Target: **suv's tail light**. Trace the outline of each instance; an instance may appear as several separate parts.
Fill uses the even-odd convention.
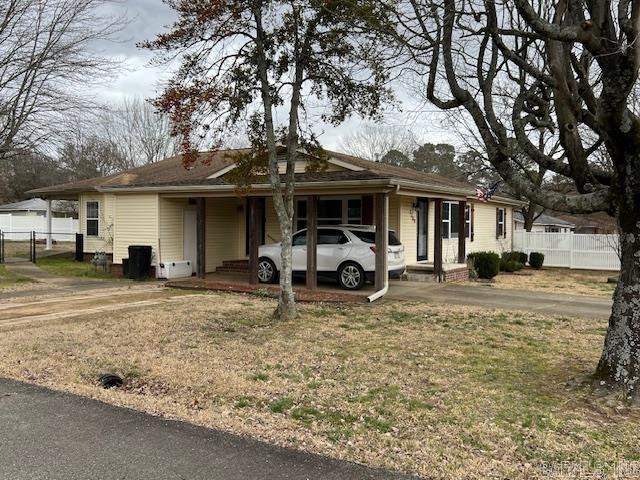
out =
[[[376,247],[377,246],[373,245],[371,247],[370,245],[370,249],[375,255],[376,253]]]

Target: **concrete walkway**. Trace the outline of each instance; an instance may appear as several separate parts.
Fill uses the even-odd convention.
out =
[[[241,437],[180,422],[167,420],[126,409],[110,406],[101,402],[0,378],[0,479],[21,480],[151,479],[228,480],[267,479],[386,479],[407,477],[346,462],[278,447]]]
[[[516,311],[534,312],[544,314],[608,319],[611,312],[612,300],[605,298],[588,296],[544,293],[521,290],[496,288],[489,286],[474,286],[452,283],[444,283],[440,284],[398,281],[391,282],[389,292],[385,298],[397,300],[414,300],[453,305],[465,305]]]

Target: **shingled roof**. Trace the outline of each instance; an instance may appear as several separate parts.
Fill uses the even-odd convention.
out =
[[[197,160],[192,167],[185,168],[182,155],[177,155],[156,163],[146,165],[112,175],[32,190],[30,194],[38,196],[74,194],[91,191],[149,187],[198,187],[234,184],[224,175],[220,175],[215,178],[210,177],[233,164],[237,156],[249,153],[249,149],[239,149],[199,153]],[[363,159],[337,152],[326,151],[329,158],[354,166],[357,170],[347,170],[296,174],[296,181],[301,183],[370,180],[401,180],[415,183],[426,189],[432,188],[441,191],[449,190],[453,193],[467,192],[472,196],[475,190],[475,185],[441,176]],[[496,200],[513,201],[508,198],[496,196]],[[266,178],[259,183],[269,183]]]

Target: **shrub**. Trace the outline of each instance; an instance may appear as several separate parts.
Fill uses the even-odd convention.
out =
[[[523,265],[523,267],[527,264],[528,258],[528,257],[527,253],[520,251],[515,251],[512,253],[516,256],[515,260]]]
[[[524,252],[517,251],[514,251],[510,252],[503,252],[502,255],[502,260],[507,261],[513,261],[518,262],[524,265],[527,263],[527,258],[528,260],[527,254]]]
[[[517,261],[513,260],[510,260],[505,262],[501,262],[501,270],[506,272],[510,272],[511,273],[522,269],[524,266],[523,264]]]
[[[468,256],[473,262],[473,266],[479,278],[486,279],[490,279],[494,277],[499,273],[501,260],[497,253],[491,252],[476,252]]]
[[[543,265],[544,259],[544,254],[537,252],[531,252],[529,256],[529,265],[534,268],[536,269],[540,269]]]

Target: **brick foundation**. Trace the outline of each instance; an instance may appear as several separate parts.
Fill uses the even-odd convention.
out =
[[[465,267],[457,269],[443,272],[443,282],[454,282],[469,281],[469,269]]]

